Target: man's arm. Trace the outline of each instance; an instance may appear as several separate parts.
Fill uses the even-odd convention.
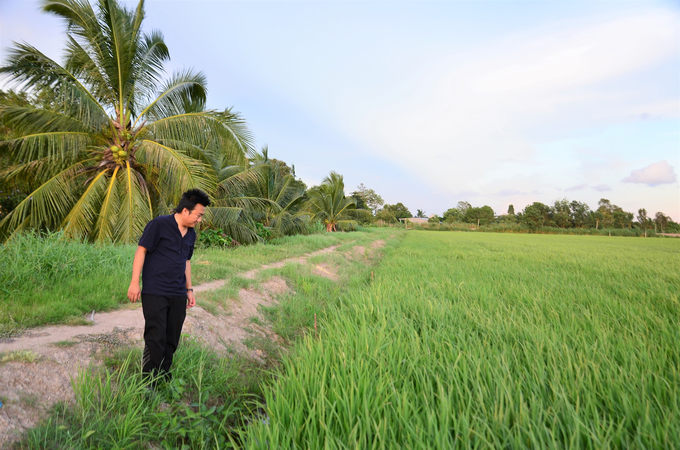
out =
[[[196,302],[192,286],[191,275],[191,267],[190,260],[186,260],[186,265],[185,274],[186,278],[187,298],[188,299],[187,308],[191,308],[191,307],[195,306]]]
[[[134,256],[133,264],[133,268],[132,279],[129,288],[128,293],[128,297],[130,301],[134,303],[141,298],[141,294],[140,281],[140,277],[144,263],[147,251],[146,247],[138,246]]]

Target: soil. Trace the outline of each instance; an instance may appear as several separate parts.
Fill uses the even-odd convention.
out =
[[[0,409],[0,448],[5,448],[18,439],[24,431],[33,427],[45,416],[54,403],[60,401],[71,402],[75,401],[71,382],[77,375],[79,369],[101,366],[102,356],[113,349],[131,345],[142,347],[144,322],[140,303],[136,303],[111,312],[88,315],[93,321],[90,326],[52,326],[33,329],[16,338],[0,340],[0,354],[11,355],[15,352],[26,352],[38,360],[26,363],[27,358],[17,357],[17,361],[0,363],[0,399],[4,405]],[[205,343],[218,352],[231,353],[245,353],[257,361],[264,362],[267,356],[262,351],[249,348],[246,341],[255,337],[266,338],[274,342],[280,341],[262,318],[259,307],[274,305],[278,296],[291,290],[281,277],[272,277],[255,288],[239,290],[238,299],[233,301],[227,311],[221,309],[216,316],[198,306],[188,310],[183,332]],[[288,263],[305,264],[310,257],[334,252],[338,246],[332,246],[306,255],[275,262],[239,275],[252,280],[262,270],[281,267]],[[311,268],[314,274],[338,281],[338,276],[334,267],[323,262]],[[196,293],[219,288],[225,284],[225,280],[217,280],[194,287]],[[353,255],[365,257],[366,250],[361,246],[359,250],[353,250]],[[384,241],[376,241],[370,248],[377,249],[384,245]]]

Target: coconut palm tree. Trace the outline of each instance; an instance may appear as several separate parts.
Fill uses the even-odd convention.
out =
[[[43,11],[62,17],[67,23],[66,61],[62,66],[25,42],[15,45],[0,73],[42,100],[40,106],[0,105],[0,119],[14,130],[12,138],[0,144],[8,146],[13,165],[0,175],[6,180],[21,179],[30,182],[32,192],[0,224],[0,230],[5,238],[22,229],[63,229],[69,235],[87,236],[94,241],[130,242],[140,235],[146,223],[155,215],[168,213],[183,191],[196,187],[212,193],[218,180],[217,170],[226,164],[243,164],[252,148],[251,136],[242,117],[231,111],[206,110],[206,80],[202,74],[189,70],[178,71],[164,81],[163,65],[170,57],[161,32],[144,33],[141,27],[145,14],[142,0],[132,12],[113,0],[98,0],[96,11],[87,0],[44,0]],[[217,219],[221,211],[217,208],[210,213]],[[224,220],[234,215],[222,214]]]
[[[232,173],[220,181],[218,190],[217,203],[221,205],[235,207],[248,211],[251,218],[255,221],[261,223],[272,231],[275,236],[289,235],[304,232],[310,215],[299,210],[307,187],[293,175],[287,171],[283,163],[279,161],[270,159],[268,155],[268,147],[263,147],[261,154],[254,155],[249,168],[242,170],[232,167]]]
[[[328,232],[337,231],[338,225],[343,226],[356,227],[357,223],[355,219],[361,217],[369,217],[372,211],[366,210],[356,209],[356,200],[351,197],[346,197],[344,191],[344,183],[343,176],[333,171],[322,182],[322,184],[308,191],[309,200],[307,201],[306,208],[312,215],[314,219],[322,220]]]

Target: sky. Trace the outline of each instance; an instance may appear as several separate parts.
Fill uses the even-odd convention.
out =
[[[232,107],[243,115],[255,136],[257,148],[268,145],[270,156],[294,165],[297,175],[310,186],[319,184],[332,169],[344,176],[347,194],[363,183],[390,204],[402,202],[414,213],[441,214],[461,201],[491,206],[497,214],[505,213],[511,203],[516,212],[535,201],[551,204],[562,198],[587,202],[594,210],[602,197],[632,213],[644,207],[650,216],[660,210],[680,223],[680,1],[639,1],[305,1],[147,0],[144,29],[162,31],[171,54],[168,72],[190,68],[202,71],[208,79],[208,107],[218,109]],[[49,56],[61,61],[66,26],[57,18],[40,12],[38,0],[1,0],[0,5],[0,62],[14,41],[30,43]]]

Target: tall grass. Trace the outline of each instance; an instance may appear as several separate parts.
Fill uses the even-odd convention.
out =
[[[0,336],[8,336],[23,328],[60,323],[82,323],[84,315],[93,310],[100,312],[114,309],[128,302],[126,295],[130,281],[135,245],[98,245],[65,239],[61,233],[43,235],[28,233],[16,236],[0,248]],[[230,278],[240,273],[278,260],[298,256],[327,247],[357,240],[356,233],[324,233],[307,236],[293,236],[277,239],[265,244],[223,249],[196,249],[192,261],[192,282],[197,284],[216,279]],[[376,239],[369,233],[365,233],[366,239]],[[375,234],[381,231],[371,230]]]
[[[240,424],[240,417],[254,414],[254,398],[260,393],[258,385],[267,373],[246,359],[238,357],[228,359],[219,357],[191,340],[184,340],[178,350],[173,369],[174,377],[170,382],[160,384],[158,389],[152,393],[146,389],[146,382],[141,375],[141,354],[139,350],[126,351],[113,361],[111,370],[94,371],[90,368],[81,370],[73,383],[76,400],[75,405],[58,404],[49,419],[28,432],[18,447],[22,449],[141,449],[151,448],[178,449],[206,449],[231,448],[233,430]]]
[[[112,309],[125,300],[135,246],[94,245],[84,242],[65,240],[61,233],[43,235],[28,233],[16,236],[7,243],[0,246],[0,288],[3,294],[0,298],[0,309],[4,312],[0,317],[0,324],[24,327],[63,322],[94,309],[98,311]]]
[[[410,232],[401,247],[378,270],[371,286],[350,292],[322,323],[319,337],[307,336],[294,355],[284,359],[284,375],[274,381],[264,396],[269,424],[255,423],[244,432],[247,448],[568,448],[575,449],[632,448],[680,449],[680,248],[680,240],[616,240],[594,237]]]

